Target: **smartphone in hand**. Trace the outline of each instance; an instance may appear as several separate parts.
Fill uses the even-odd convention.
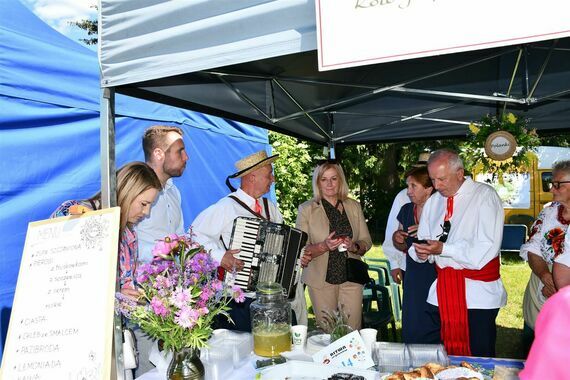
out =
[[[413,237],[412,240],[413,243],[420,244],[429,244],[427,240],[422,239],[418,239],[415,237]]]

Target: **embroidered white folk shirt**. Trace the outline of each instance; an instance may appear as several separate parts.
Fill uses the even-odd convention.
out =
[[[184,226],[183,215],[181,207],[181,197],[180,192],[177,187],[173,184],[172,179],[168,179],[164,187],[159,193],[154,203],[151,208],[149,215],[134,226],[138,237],[139,261],[144,262],[150,262],[153,257],[152,252],[157,240],[163,239],[170,234],[175,233],[180,235],[184,233]]]
[[[502,240],[504,214],[501,200],[493,188],[483,183],[475,182],[468,177],[454,196],[453,214],[450,220],[451,227],[447,240],[443,245],[443,250],[441,254],[428,256],[428,261],[436,263],[440,268],[451,267],[458,269],[480,269],[500,254],[500,248]],[[466,300],[468,309],[493,309],[501,307],[506,304],[507,297],[505,289],[501,280],[486,282],[466,279]],[[418,231],[418,239],[438,240],[442,230],[442,226],[447,207],[447,198],[436,192],[427,201],[423,208]],[[436,279],[429,289],[427,302],[438,307],[436,287]],[[418,258],[414,246],[409,249],[410,256],[417,262],[424,262]]]
[[[197,242],[204,246],[207,251],[211,251],[211,255],[216,261],[220,262],[227,249],[224,247],[229,247],[234,219],[240,216],[249,217],[255,217],[241,205],[228,196],[233,195],[239,199],[253,210],[256,199],[252,197],[239,188],[237,191],[228,195],[201,212],[192,223],[191,227]],[[269,201],[270,221],[277,223],[283,223],[283,218],[277,207],[273,202]],[[264,203],[260,200],[262,210],[261,214],[266,217]],[[220,240],[221,235],[224,245]]]
[[[558,202],[553,202],[542,210],[533,224],[530,232],[528,241],[520,247],[520,255],[524,260],[528,260],[528,253],[540,256],[547,264],[551,264],[562,256],[566,255],[569,256],[566,252],[570,251],[567,236],[568,225],[561,223],[558,218],[559,210],[561,206]]]
[[[397,217],[402,206],[407,203],[411,202],[411,201],[407,194],[407,189],[402,189],[396,196],[393,202],[388,218],[385,233],[385,239],[382,245],[382,249],[386,257],[390,263],[391,269],[395,269],[399,268],[405,271],[406,267],[406,255],[401,251],[396,248],[393,244],[392,237],[395,231],[398,230],[399,224]]]

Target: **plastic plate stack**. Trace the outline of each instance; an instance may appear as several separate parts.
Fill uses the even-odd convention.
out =
[[[450,361],[443,345],[414,344],[408,345],[401,343],[379,342],[374,342],[372,349],[372,358],[380,373],[392,373],[398,371],[406,371],[412,368],[420,367],[427,363],[437,363],[443,366],[448,366]]]
[[[206,380],[218,380],[226,378],[230,374],[233,369],[241,366],[243,361],[248,359],[253,347],[253,335],[249,333],[220,329],[214,331],[213,335],[208,342],[209,347],[201,350],[201,359],[205,368],[205,376]]]

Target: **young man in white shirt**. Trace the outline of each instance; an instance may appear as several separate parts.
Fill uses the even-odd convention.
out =
[[[139,243],[139,261],[148,262],[152,261],[152,250],[157,240],[162,239],[171,233],[183,234],[185,229],[181,204],[181,197],[180,192],[173,182],[172,178],[181,176],[185,170],[188,157],[183,139],[183,133],[180,128],[169,126],[157,126],[151,127],[145,131],[142,141],[146,163],[155,171],[163,186],[163,190],[159,193],[148,217],[139,222],[135,228]]]
[[[177,127],[157,125],[147,129],[143,136],[142,143],[146,162],[156,173],[163,187],[159,193],[152,207],[149,215],[135,226],[138,243],[138,262],[149,262],[153,259],[152,250],[157,240],[164,239],[167,235],[175,233],[180,235],[184,233],[184,224],[181,203],[181,196],[179,191],[172,181],[172,177],[180,177],[184,172],[188,158],[185,148],[182,130]],[[135,372],[135,378],[155,368],[149,361],[149,356],[154,341],[138,328],[133,330],[137,341],[137,349],[139,353],[139,362]]]
[[[496,317],[500,308],[506,304],[507,295],[500,277],[500,248],[502,237],[504,215],[501,200],[493,188],[464,177],[463,164],[457,153],[449,150],[440,150],[432,153],[428,161],[428,171],[433,184],[437,192],[429,198],[424,207],[418,231],[418,238],[427,240],[426,244],[413,244],[409,251],[410,257],[419,262],[429,261],[435,262],[439,277],[432,285],[429,292],[427,302],[431,305],[429,317],[441,321],[442,339],[448,353],[454,355],[465,355],[493,357],[495,353],[496,331]]]

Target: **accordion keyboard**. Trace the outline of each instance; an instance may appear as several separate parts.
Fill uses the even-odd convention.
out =
[[[276,282],[281,284],[287,292],[291,291],[295,281],[295,277],[298,270],[298,260],[300,253],[306,242],[307,236],[304,232],[284,225],[254,218],[238,217],[234,222],[230,245],[230,249],[241,249],[236,257],[244,262],[244,269],[234,274],[226,274],[225,280],[236,285],[245,291],[254,291],[258,282]]]

